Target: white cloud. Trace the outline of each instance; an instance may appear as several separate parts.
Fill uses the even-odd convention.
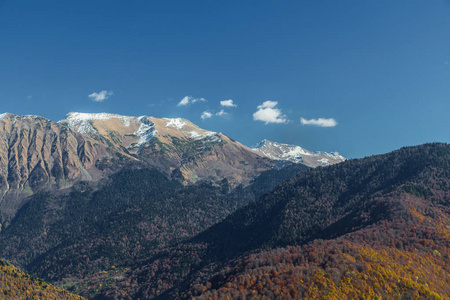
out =
[[[258,106],[257,105],[257,110],[253,115],[253,120],[257,121],[261,121],[265,122],[266,125],[270,123],[287,123],[288,121],[285,115],[283,115],[281,110],[277,108],[276,107],[278,103],[277,101],[265,101],[264,103]]]
[[[112,93],[114,92],[110,91],[102,90],[101,92],[97,93],[95,92],[87,96],[90,98],[95,102],[102,102],[107,99],[114,94]]]
[[[202,120],[212,118],[214,116],[218,116],[223,117],[229,114],[227,112],[226,113],[223,109],[218,112],[214,114],[213,113],[208,111],[204,111],[201,116]]]
[[[186,105],[189,104],[192,98],[193,97],[185,96],[178,104],[178,106]]]
[[[201,119],[207,119],[212,117],[212,113],[208,112],[209,111],[204,111],[201,116]]]
[[[176,105],[179,106],[183,106],[194,103],[199,102],[203,102],[207,100],[204,98],[194,98],[190,96],[186,96]]]
[[[233,103],[233,100],[231,99],[227,100],[220,101],[220,105],[226,107],[237,107],[237,105]]]
[[[338,124],[335,119],[331,118],[328,119],[324,118],[312,119],[308,120],[304,118],[301,118],[300,120],[302,125],[311,125],[323,127],[334,127]]]
[[[228,114],[229,113],[225,112],[222,108],[222,110],[215,114],[218,116],[224,116]]]

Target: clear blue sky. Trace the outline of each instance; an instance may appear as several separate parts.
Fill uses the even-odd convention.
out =
[[[347,157],[361,157],[390,151],[403,146],[435,141],[450,142],[450,1],[415,0],[295,1],[183,1],[95,1],[0,0],[0,112],[40,115],[58,121],[69,111],[117,113],[127,115],[148,115],[158,117],[184,117],[206,129],[222,132],[249,146],[264,138],[275,141],[300,145],[310,150],[337,151]],[[207,100],[183,105],[176,105],[186,96]],[[106,90],[105,101],[94,102],[95,94]],[[231,99],[238,107],[221,107],[220,101]],[[327,124],[331,127],[301,124],[300,117],[311,123]],[[210,113],[210,118],[200,118],[205,111]],[[223,108],[226,115],[217,115]],[[260,105],[260,114],[254,115]],[[320,123],[319,118],[328,119]]]

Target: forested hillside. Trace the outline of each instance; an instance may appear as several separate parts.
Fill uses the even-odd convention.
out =
[[[194,287],[187,295],[205,299],[240,298],[271,299],[275,298],[288,299],[304,298],[309,299],[351,299],[360,298],[405,299],[449,299],[450,293],[450,146],[441,144],[430,144],[421,146],[406,148],[389,154],[351,161],[325,169],[314,170],[298,176],[244,209],[240,210],[222,222],[194,239],[209,244],[209,256],[227,257],[253,249],[268,249],[227,263],[223,269]],[[223,234],[219,239],[218,232]]]
[[[41,280],[33,277],[16,268],[12,265],[7,263],[0,259],[0,299],[11,299],[24,300],[28,299],[37,300],[81,300],[85,298],[70,293],[60,288],[56,287]]]
[[[302,165],[287,166],[283,171],[271,170],[262,173],[250,186],[233,189],[225,179],[219,184],[205,183],[183,187],[178,181],[170,179],[158,171],[138,165],[125,169],[111,176],[99,189],[85,181],[75,185],[69,193],[37,193],[26,205],[21,208],[9,227],[0,233],[0,252],[2,256],[23,267],[33,274],[74,289],[84,289],[85,284],[83,279],[90,281],[100,275],[109,274],[108,278],[124,280],[140,259],[151,257],[160,251],[192,237],[221,220],[234,211],[287,179],[309,168]],[[103,284],[102,289],[106,288],[101,275],[99,284],[86,284],[91,288],[98,289]]]
[[[135,166],[115,174],[98,189],[83,183],[74,186],[69,194],[38,193],[33,200],[21,209],[9,227],[0,234],[0,253],[34,274],[61,285],[78,294],[94,299],[174,299],[178,298],[219,299],[356,299],[446,299],[450,298],[450,146],[445,144],[428,144],[401,149],[387,154],[349,161],[332,166],[305,171],[296,164],[281,170],[270,170],[257,177],[250,186],[232,189],[226,181],[185,186],[155,170]]]
[[[449,211],[450,146],[442,144],[428,144],[403,149],[384,155],[349,161],[334,166],[312,170],[301,174],[231,215],[221,222],[188,241],[160,251],[155,255],[139,261],[129,279],[140,284],[128,289],[130,296],[144,299],[173,297],[227,298],[250,297],[264,298],[351,299],[357,296],[393,299],[401,297],[449,299],[450,266],[449,262],[450,226]],[[124,290],[127,285],[119,282],[115,287],[103,293],[111,297],[120,290]]]

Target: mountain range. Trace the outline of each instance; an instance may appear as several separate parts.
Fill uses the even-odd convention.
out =
[[[69,113],[62,121],[54,122],[41,117],[4,114],[0,116],[1,211],[3,228],[0,232],[0,256],[8,261],[0,271],[5,286],[17,285],[14,278],[33,278],[20,281],[20,294],[41,289],[44,284],[56,293],[53,299],[70,299],[67,293],[15,270],[12,264],[37,277],[89,299],[446,299],[450,298],[450,145],[438,143],[403,148],[390,153],[358,159],[347,160],[338,153],[312,152],[297,146],[265,141],[249,148],[223,134],[203,130],[187,120],[178,118],[129,117],[110,114]],[[18,276],[7,276],[8,269]]]
[[[56,122],[37,116],[23,116],[6,113],[0,116],[0,200],[1,224],[5,227],[29,196],[42,189],[59,190],[68,188],[77,182],[84,181],[96,182],[115,172],[127,164],[139,164],[154,167],[165,174],[185,184],[192,184],[203,180],[216,182],[226,179],[231,186],[246,185],[262,172],[271,169],[274,165],[274,161],[256,150],[256,152],[223,134],[204,130],[187,120],[179,118],[165,119],[144,116],[133,117],[102,113],[97,114],[69,113],[64,120]]]

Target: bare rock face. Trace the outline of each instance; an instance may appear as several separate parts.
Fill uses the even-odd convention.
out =
[[[0,210],[3,221],[9,220],[26,200],[27,196],[43,189],[60,189],[69,187],[75,182],[83,180],[88,181],[100,178],[104,172],[96,167],[96,163],[101,159],[105,161],[116,159],[119,154],[116,150],[110,149],[97,141],[59,124],[39,116],[21,116],[7,113],[0,115]]]
[[[273,165],[272,161],[246,147],[223,134],[209,131],[200,128],[188,120],[180,118],[157,118],[144,116],[138,117],[132,117],[103,113],[98,114],[70,113],[59,123],[111,146],[118,150],[123,151],[139,159],[180,180],[186,184],[194,183],[200,180],[210,180],[215,181],[227,178],[231,185],[246,184],[261,172],[268,169]]]
[[[282,161],[286,161],[294,163],[300,163],[313,168],[320,166],[326,166],[345,161],[346,159],[337,152],[328,153],[319,151],[315,152],[309,151],[299,146],[279,143],[266,140],[264,140],[252,147],[252,150],[274,160]]]

